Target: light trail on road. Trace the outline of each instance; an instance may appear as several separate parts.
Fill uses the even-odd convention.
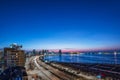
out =
[[[37,60],[38,57],[35,57],[34,60],[34,62],[36,66],[36,67],[45,75],[40,77],[47,78],[44,80],[62,80],[60,79],[51,73],[47,70],[46,70],[38,64],[36,60]]]

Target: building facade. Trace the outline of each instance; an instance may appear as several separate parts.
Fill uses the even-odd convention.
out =
[[[0,50],[0,73],[3,72],[4,68],[4,55],[2,50]]]
[[[24,50],[20,50],[13,48],[4,48],[4,54],[5,62],[5,66],[8,67],[20,66],[24,66],[25,64],[25,57]]]
[[[8,73],[12,73],[12,77],[10,77],[14,80],[17,80],[17,78],[21,78],[18,80],[28,80],[26,70],[24,66],[25,66],[26,57],[25,56],[25,51],[23,50],[21,50],[21,46],[15,45],[17,44],[13,44],[11,45],[13,46],[4,48],[4,70],[9,69],[10,69],[10,72]]]

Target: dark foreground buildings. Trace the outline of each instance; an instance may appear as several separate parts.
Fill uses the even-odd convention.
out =
[[[11,47],[4,48],[4,63],[3,68],[4,66],[4,71],[1,73],[0,78],[2,80],[18,80],[16,79],[21,80],[27,80],[27,74],[24,66],[25,64],[25,54],[24,50],[21,50],[22,46],[20,46],[16,44],[12,44]]]

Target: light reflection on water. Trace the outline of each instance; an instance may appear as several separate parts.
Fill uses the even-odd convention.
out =
[[[60,55],[48,56],[44,57],[45,60],[52,61],[61,62],[76,63],[101,63],[116,64],[120,64],[120,54],[113,53],[105,54],[89,54],[84,53],[80,54],[64,54]]]

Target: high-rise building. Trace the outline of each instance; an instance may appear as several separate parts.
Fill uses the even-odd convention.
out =
[[[4,62],[4,55],[2,50],[0,50],[0,73],[3,72],[4,68],[4,64],[3,66]]]
[[[19,80],[28,80],[28,79],[25,67],[24,68],[25,64],[25,57],[26,59],[25,55],[25,51],[20,49],[23,47],[16,44],[12,44],[11,47],[4,48],[4,56],[3,54],[4,57],[3,58],[4,62],[3,60],[4,64],[4,70],[1,74],[0,76],[0,80],[18,80],[19,77]]]
[[[59,53],[60,56],[62,53],[61,48],[58,53]]]
[[[24,52],[25,54],[24,50],[21,50],[20,47],[22,47],[15,44],[12,44],[12,47],[10,48],[4,48],[4,53],[5,65],[6,69],[8,67],[20,66],[24,66],[25,64],[25,56]]]

